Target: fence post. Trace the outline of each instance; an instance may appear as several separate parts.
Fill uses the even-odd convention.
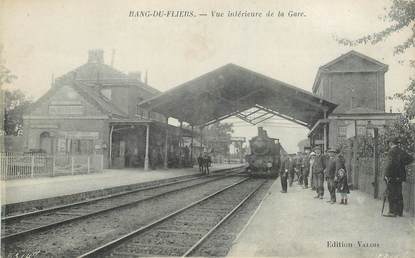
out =
[[[75,157],[71,156],[71,174],[74,175],[74,158]]]
[[[90,171],[90,156],[88,156],[87,161],[87,172],[89,175]]]
[[[31,177],[34,177],[34,164],[35,166],[34,161],[34,157],[35,157],[32,153],[31,158]]]

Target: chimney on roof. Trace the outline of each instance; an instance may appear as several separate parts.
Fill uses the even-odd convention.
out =
[[[104,51],[101,49],[93,49],[88,51],[88,63],[92,63],[103,64],[104,62]]]
[[[133,80],[137,80],[141,82],[141,72],[139,71],[132,71],[134,72],[129,72],[128,75],[128,79]]]

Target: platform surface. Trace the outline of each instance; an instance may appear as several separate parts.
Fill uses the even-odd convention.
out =
[[[279,179],[277,179],[272,186],[266,198],[250,221],[234,242],[233,246],[228,255],[235,257],[379,257],[415,257],[415,219],[407,214],[402,217],[391,218],[380,216],[382,202],[365,193],[353,190],[349,196],[349,202],[347,206],[339,204],[339,195],[337,204],[326,203],[329,197],[327,190],[323,200],[314,199],[315,192],[308,189],[303,189],[297,185],[293,185],[286,194],[280,193],[281,188]],[[359,247],[358,240],[361,244],[368,243],[375,247]],[[333,245],[346,247],[328,247]],[[388,207],[386,203],[385,212]]]
[[[2,205],[46,198],[78,193],[89,191],[145,182],[195,174],[199,173],[198,167],[193,168],[175,169],[163,170],[165,169],[144,171],[143,169],[106,169],[101,173],[97,173],[86,175],[79,175],[67,176],[20,179],[1,181],[1,203]],[[212,164],[211,171],[227,168],[241,166],[241,164]]]

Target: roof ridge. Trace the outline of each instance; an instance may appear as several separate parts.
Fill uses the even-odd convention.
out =
[[[343,54],[342,54],[336,58],[329,62],[319,67],[321,68],[318,69],[323,69],[328,67],[336,63],[342,59],[353,54],[363,59],[365,59],[382,67],[383,68],[385,68],[389,66],[373,58],[359,52],[355,50],[351,50],[347,52]]]

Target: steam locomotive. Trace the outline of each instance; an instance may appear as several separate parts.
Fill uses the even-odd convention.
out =
[[[249,142],[250,150],[251,154],[244,156],[248,164],[247,171],[251,176],[268,177],[277,177],[279,174],[279,170],[281,159],[281,154],[283,151],[278,139],[268,137],[267,132],[262,127],[258,127],[258,136],[253,137]]]

